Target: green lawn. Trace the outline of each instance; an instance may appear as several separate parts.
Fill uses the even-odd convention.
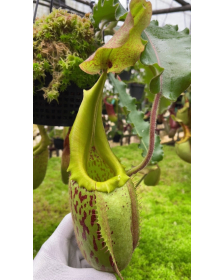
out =
[[[168,146],[164,146],[164,160],[159,164],[161,168],[161,178],[157,187],[148,187],[142,182],[137,192],[141,203],[140,211],[141,221],[141,238],[138,246],[134,252],[131,262],[126,269],[121,272],[125,280],[152,280],[161,279],[184,280],[191,279],[191,241],[190,237],[191,233],[191,166],[183,161],[175,154],[174,147]],[[62,183],[60,176],[60,158],[50,158],[46,176],[44,181],[39,188],[34,191],[34,229],[34,256],[36,255],[41,246],[48,238],[56,228],[64,216],[69,213],[68,194],[67,186]],[[113,151],[127,169],[137,164],[141,161],[141,150],[137,149],[137,144],[132,144],[128,146],[116,147],[112,149]],[[135,176],[134,181],[138,180],[139,176]]]

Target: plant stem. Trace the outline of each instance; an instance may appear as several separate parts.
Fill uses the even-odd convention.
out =
[[[134,167],[127,171],[127,175],[130,176],[138,172],[148,165],[149,161],[150,162],[153,152],[155,144],[155,136],[156,122],[157,110],[158,108],[161,95],[161,93],[157,93],[159,94],[156,94],[153,104],[150,118],[150,122],[149,139],[149,148],[146,156],[142,162],[138,165],[135,167]]]
[[[103,20],[98,36],[97,34],[97,38],[102,39],[103,39],[104,42],[104,40],[103,36],[104,38],[103,33],[104,29],[103,31],[104,26],[109,22],[105,20],[104,22]]]
[[[139,180],[135,186],[135,189],[137,189],[137,188],[144,179],[148,174],[144,174],[140,180]]]

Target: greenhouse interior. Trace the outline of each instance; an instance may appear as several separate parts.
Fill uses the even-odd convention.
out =
[[[33,270],[34,280],[82,280],[156,280],[191,280],[191,0],[98,0],[33,0],[33,260]]]

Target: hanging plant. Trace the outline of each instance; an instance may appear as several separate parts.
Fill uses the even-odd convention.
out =
[[[39,133],[40,131],[41,138],[40,142],[33,148],[33,189],[34,189],[38,188],[43,181],[46,173],[48,161],[48,146],[50,143],[51,142],[44,127],[39,125],[38,124]]]
[[[182,123],[181,124],[181,125],[183,129],[184,133],[184,137],[179,141],[178,140],[175,144],[175,150],[178,156],[185,161],[189,163],[191,163],[191,136],[190,131],[188,127]]]
[[[69,165],[70,157],[69,137],[69,136],[71,128],[69,128],[69,129],[66,136],[64,140],[64,142],[63,146],[64,146],[61,159],[61,175],[62,181],[64,184],[68,184],[69,180],[69,172],[67,170]]]
[[[175,116],[174,114],[170,114],[169,119],[169,129],[168,134],[169,138],[173,138],[174,137],[176,133],[178,128],[180,128],[180,127],[179,123],[172,118],[172,116],[176,117]]]
[[[175,150],[178,156],[185,161],[189,163],[191,163],[191,115],[190,102],[186,98],[185,101],[183,108],[179,109],[177,112],[176,117],[172,115],[173,120],[174,120],[180,124],[183,129],[184,134],[183,138],[175,143]]]
[[[71,14],[64,10],[60,9],[54,9],[52,13],[36,20],[33,26],[33,68],[34,94],[38,92],[38,90],[42,89],[44,93],[44,97],[50,102],[54,100],[58,101],[59,96],[72,82],[81,88],[88,88],[92,86],[98,77],[97,75],[91,76],[83,72],[79,67],[82,62],[98,48],[100,44],[99,40],[95,38],[94,29],[88,14],[82,18],[75,14]]]
[[[117,116],[114,110],[114,108],[113,104],[111,104],[107,101],[108,99],[107,95],[103,100],[105,105],[108,117],[110,121],[115,123],[117,120]]]
[[[98,75],[89,75],[85,73],[80,69],[79,65],[100,46],[100,40],[96,38],[94,28],[88,14],[82,18],[75,14],[71,14],[64,10],[60,9],[58,10],[54,9],[52,13],[36,20],[33,27],[33,79],[34,83],[33,112],[33,121],[35,124],[55,126],[72,126],[83,97],[83,89],[87,89],[91,87],[99,77]]]
[[[148,186],[156,186],[158,183],[160,178],[161,170],[159,166],[157,165],[159,164],[151,165],[151,164],[146,167],[145,172],[147,172],[145,177],[144,178],[144,184]]]
[[[184,107],[178,110],[176,115],[177,119],[181,120],[183,123],[183,124],[188,126],[189,128],[191,124],[191,117],[190,104],[188,100],[187,100],[184,105]]]
[[[163,122],[165,130],[169,137],[169,138],[173,138],[175,135],[178,129],[181,127],[179,123],[176,121],[175,120],[176,113],[175,112],[175,103],[173,103],[168,109],[168,110],[170,114],[167,119],[165,118],[163,118]]]
[[[122,278],[120,271],[126,267],[130,261],[133,251],[137,245],[139,237],[139,218],[137,197],[135,191],[132,181],[110,149],[103,126],[101,114],[102,110],[102,97],[104,84],[107,76],[107,72],[113,71],[120,71],[126,67],[135,63],[139,58],[141,52],[144,48],[140,38],[141,32],[149,23],[151,15],[151,5],[149,2],[132,0],[130,4],[130,11],[127,16],[125,23],[108,43],[103,47],[98,49],[94,55],[80,65],[83,70],[91,74],[103,72],[100,78],[91,90],[84,92],[84,98],[73,126],[70,135],[70,164],[68,169],[71,173],[69,182],[70,196],[70,203],[76,237],[80,250],[89,263],[96,269],[117,273]],[[136,45],[131,47],[130,44],[135,38]],[[130,56],[125,55],[130,52]],[[140,20],[140,27],[138,24]]]
[[[126,93],[126,84],[115,78],[114,74],[109,73],[109,77],[115,89],[119,94],[120,106],[125,108],[128,112],[128,119],[141,139],[140,147],[143,151],[144,159],[140,164],[126,171],[111,151],[104,130],[101,116],[103,88],[108,72],[114,72],[118,73],[126,67],[133,65],[137,61],[144,50],[146,41],[142,40],[140,36],[149,23],[151,15],[151,3],[144,0],[132,0],[130,4],[130,10],[127,15],[124,25],[118,30],[110,41],[98,50],[79,66],[89,74],[101,73],[101,76],[95,85],[88,91],[84,91],[84,98],[69,137],[70,143],[70,162],[68,170],[71,174],[69,182],[70,204],[76,238],[79,247],[86,260],[96,269],[116,273],[123,279],[120,271],[126,267],[130,261],[132,254],[138,243],[139,237],[139,216],[136,190],[132,180],[132,175],[140,171],[150,163],[155,164],[163,158],[163,154],[159,137],[155,136],[156,116],[160,99],[163,95],[167,95],[166,88],[170,91],[168,99],[177,98],[182,91],[182,87],[186,89],[190,82],[190,76],[186,76],[185,72],[178,72],[179,78],[178,85],[172,88],[172,81],[165,80],[163,84],[163,69],[159,58],[160,54],[167,51],[166,41],[158,55],[157,48],[151,47],[149,54],[153,59],[147,64],[151,72],[150,90],[155,96],[152,108],[150,125],[143,120],[143,113],[136,109],[136,100]],[[164,27],[162,31],[158,28],[159,35],[154,44],[161,47],[160,42],[162,35],[166,38],[177,38],[181,41],[179,33]],[[174,68],[182,64],[181,56],[185,49],[175,58],[177,62]],[[107,6],[114,1],[103,1],[102,6],[105,2]],[[189,49],[189,41],[187,42],[186,49]],[[184,40],[187,35],[183,33]],[[153,44],[149,40],[147,44]]]

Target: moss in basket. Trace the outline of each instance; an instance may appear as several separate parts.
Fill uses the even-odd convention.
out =
[[[59,92],[63,92],[72,81],[80,88],[87,88],[92,86],[96,81],[99,75],[89,75],[83,72],[78,66],[93,53],[100,45],[100,41],[94,37],[94,29],[87,13],[84,18],[82,18],[75,14],[71,14],[64,10],[59,9],[59,10],[54,9],[52,13],[36,20],[33,27],[33,56],[34,54],[33,66],[34,93],[41,89],[44,91],[44,97],[48,99],[49,102],[55,99],[58,100]],[[45,81],[46,75],[50,75],[52,79],[48,86]]]

